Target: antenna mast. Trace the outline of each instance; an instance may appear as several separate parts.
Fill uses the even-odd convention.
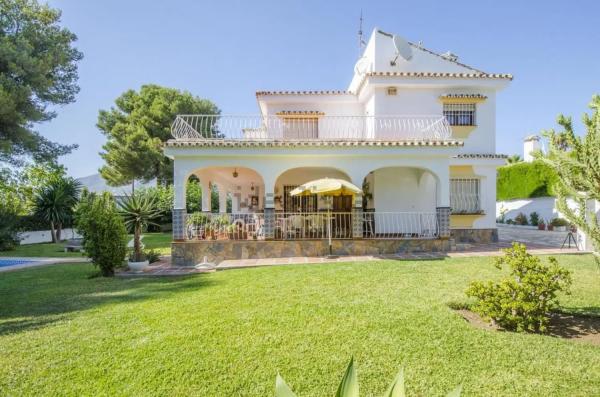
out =
[[[363,19],[362,10],[361,8],[360,15],[359,23],[358,38],[358,49],[359,53],[358,55],[359,59],[362,55],[362,53],[363,47],[365,43],[363,39],[363,33],[362,29]]]

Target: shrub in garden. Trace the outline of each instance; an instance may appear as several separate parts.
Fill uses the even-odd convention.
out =
[[[354,365],[353,359],[351,359],[349,364],[338,388],[335,397],[359,397],[359,388],[357,374]],[[404,376],[403,369],[401,369],[383,395],[383,397],[405,397]],[[275,397],[296,397],[296,395],[286,383],[282,377],[278,374],[276,378],[275,393]],[[462,387],[460,386],[447,395],[447,397],[460,397]]]
[[[540,220],[539,214],[538,213],[534,211],[535,212],[531,212],[529,216],[529,223],[533,226],[538,226],[538,224]]]
[[[106,277],[114,275],[114,269],[122,265],[127,253],[126,241],[127,235],[125,224],[118,211],[115,202],[109,192],[98,196],[84,192],[75,212],[76,228],[83,237],[83,246],[87,256],[91,258],[93,264],[99,268],[102,275]]]
[[[551,221],[552,226],[556,227],[569,226],[569,222],[565,219],[561,218],[553,218]]]
[[[527,217],[524,213],[520,212],[514,219],[515,223],[518,225],[528,225],[528,222]]]
[[[549,258],[550,265],[544,265],[539,258],[526,252],[526,248],[524,244],[513,243],[512,248],[504,250],[505,255],[496,259],[496,267],[501,269],[503,265],[507,265],[510,271],[510,276],[504,278],[498,282],[489,281],[485,282],[477,281],[471,283],[467,290],[466,294],[477,299],[472,309],[483,317],[508,330],[536,332],[546,332],[550,313],[559,306],[557,293],[561,291],[568,293],[572,281],[570,272],[559,266],[555,258]]]
[[[6,205],[0,204],[0,251],[6,251],[15,249],[19,245],[20,241],[18,234],[19,229],[18,224],[19,219],[14,209]]]
[[[145,256],[141,246],[141,238],[142,232],[146,230],[149,225],[157,225],[155,221],[160,217],[161,211],[158,206],[158,202],[155,197],[147,194],[136,193],[132,195],[127,195],[123,200],[119,202],[119,211],[129,231],[133,233],[133,254],[129,261],[136,262],[140,262],[145,260]]]

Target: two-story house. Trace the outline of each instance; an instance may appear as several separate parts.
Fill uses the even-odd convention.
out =
[[[341,254],[373,254],[417,250],[449,250],[453,241],[488,242],[497,239],[495,223],[496,167],[504,163],[504,156],[496,155],[496,93],[508,85],[512,78],[510,74],[491,74],[460,63],[453,53],[439,54],[375,28],[354,70],[354,76],[347,90],[299,91],[257,91],[258,115],[181,115],[173,122],[173,138],[165,144],[164,153],[174,160],[174,185],[173,260],[175,264],[194,265],[206,255],[212,261],[233,258],[310,256],[326,254],[325,237],[332,236],[334,251]],[[317,195],[296,197],[289,194],[296,186],[321,178],[343,179],[361,188],[363,195],[327,197]],[[218,188],[220,214],[210,214],[211,194],[202,194],[203,214],[186,214],[186,184],[191,176],[198,177],[204,192]],[[231,201],[231,212],[225,215],[228,197]]]

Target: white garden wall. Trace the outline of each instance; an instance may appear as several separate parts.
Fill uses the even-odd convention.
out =
[[[31,231],[20,233],[19,236],[21,240],[20,244],[22,245],[52,242],[51,233],[48,229],[44,231]],[[68,228],[62,230],[61,238],[66,239],[81,238],[81,236],[73,229]]]
[[[529,220],[529,215],[533,212],[537,212],[542,220],[543,219],[547,222],[552,219],[558,217],[565,217],[556,208],[556,199],[553,197],[538,197],[540,198],[508,200],[496,202],[496,217],[499,218],[503,210],[506,210],[505,215],[505,220],[513,219],[521,212],[525,214]],[[571,208],[575,208],[575,204],[572,200],[567,203]]]

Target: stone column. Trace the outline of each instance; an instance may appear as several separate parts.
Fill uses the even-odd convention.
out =
[[[187,174],[182,170],[178,161],[174,161],[174,199],[172,215],[172,230],[173,240],[178,241],[185,240],[186,236],[186,192]]]
[[[276,218],[274,204],[274,195],[271,191],[270,193],[266,193],[265,197],[264,218],[264,235],[266,240],[274,239],[275,235]]]
[[[202,212],[211,212],[211,197],[212,195],[211,184],[209,180],[202,179],[201,181],[202,197]]]
[[[352,237],[356,239],[357,238],[363,238],[363,196],[358,194],[355,198],[354,204],[352,210]]]
[[[173,240],[177,241],[181,241],[186,239],[186,218],[187,214],[186,213],[186,209],[172,209],[172,226]]]
[[[227,191],[224,186],[219,186],[219,191],[218,189],[219,195],[219,212],[222,213],[226,213],[227,211]]]
[[[437,207],[436,210],[437,221],[438,233],[438,237],[441,238],[446,239],[450,237],[450,213],[451,211],[450,207]]]

